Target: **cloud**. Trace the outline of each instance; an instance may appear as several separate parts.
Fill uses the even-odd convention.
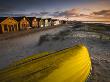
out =
[[[60,12],[58,11],[53,13],[53,16],[57,17],[61,16],[59,17],[70,17],[79,16],[80,14],[80,13],[79,9],[76,9],[74,8],[72,9]]]
[[[19,12],[20,13],[21,12],[25,12],[26,10],[27,9],[20,8],[20,9],[15,7],[14,5],[9,6],[11,5],[0,5],[0,16],[8,16],[6,15],[10,16],[9,15],[11,16],[11,14],[14,15],[13,13],[15,13]]]
[[[94,12],[93,11],[92,15],[102,17],[109,17],[110,19],[110,10],[100,10],[102,11]]]
[[[9,13],[11,12],[7,13],[0,13],[1,16],[33,16],[46,18],[45,17],[59,18],[63,19],[63,18],[67,20],[68,17],[68,19],[79,20],[86,20],[84,21],[91,20],[100,20],[104,21],[102,20],[109,21],[110,19],[110,10],[106,10],[96,11],[94,12],[89,9],[89,11],[90,11],[92,12],[88,12],[88,9],[84,9],[72,8],[73,9],[69,9],[64,11],[58,11],[54,12],[50,11],[52,12],[48,11],[43,11],[43,10],[40,12],[33,12],[25,13],[27,12],[23,13],[24,12],[20,13]],[[0,10],[6,12],[4,11],[8,11],[2,8],[0,8]],[[9,9],[10,11],[10,8]],[[87,12],[89,13],[86,13]]]
[[[43,17],[51,15],[50,14],[50,12],[41,11],[43,12],[38,12],[26,13],[0,13],[1,16],[30,16]]]
[[[43,11],[41,12],[34,12],[29,14],[29,16],[33,16],[42,17],[49,16],[50,14],[50,12]]]
[[[11,9],[4,8],[0,8],[0,13],[2,13],[10,11]]]
[[[40,12],[40,15],[48,15],[50,13],[48,12],[42,11],[44,12]]]
[[[4,14],[0,14],[2,16],[12,16],[10,17],[15,16],[30,16],[30,14],[22,14],[18,13],[14,14],[15,13],[8,13],[10,14],[6,13],[2,13]]]
[[[62,12],[56,11],[58,12],[54,12],[52,15],[55,17],[60,18],[62,17],[66,19],[66,18],[70,18],[68,19],[73,20],[71,19],[76,20],[89,21],[110,21],[110,10],[103,10],[95,12],[90,12],[87,14],[88,13],[84,13],[80,12],[83,11],[81,9],[77,9],[73,8],[73,9],[66,10]]]
[[[33,12],[29,14],[32,16],[39,16],[40,14],[41,13]]]
[[[2,6],[4,5],[0,5],[0,13],[7,13],[15,9],[13,8],[15,7],[7,6],[9,5],[5,6],[6,5]]]

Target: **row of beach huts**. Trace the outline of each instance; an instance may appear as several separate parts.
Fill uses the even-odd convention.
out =
[[[58,25],[67,23],[65,22],[67,21],[61,20],[48,18],[42,19],[43,18],[29,17],[24,16],[22,17],[0,17],[0,33],[3,33],[15,31],[27,30],[33,28],[33,29],[36,28],[43,28],[47,27],[48,29],[48,27]]]

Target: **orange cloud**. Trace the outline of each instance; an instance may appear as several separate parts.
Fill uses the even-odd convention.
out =
[[[66,20],[68,18],[70,20],[74,20],[87,21],[110,21],[110,10],[103,10],[95,12],[90,13],[88,14],[84,13],[82,14],[80,9],[78,9],[72,8],[74,9],[66,10],[67,11],[57,13],[57,16],[55,17],[63,18],[63,16]]]

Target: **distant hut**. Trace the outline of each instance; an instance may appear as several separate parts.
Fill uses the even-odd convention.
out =
[[[54,25],[59,25],[60,24],[60,20],[56,19],[56,21],[54,21]]]
[[[30,26],[33,28],[38,28],[39,27],[39,23],[40,19],[35,17],[28,17],[28,18],[30,21]]]
[[[55,19],[52,19],[51,24],[51,26],[54,26]]]
[[[41,18],[37,18],[38,24],[38,29],[40,26],[40,22]]]
[[[40,19],[40,23],[39,21],[40,27],[45,27],[45,19]]]
[[[67,24],[67,21],[65,20],[61,20],[61,24]]]
[[[50,18],[48,18],[48,26],[52,26],[52,19]]]
[[[60,23],[60,20],[56,19],[52,19],[52,26],[57,25],[61,24]]]
[[[45,27],[51,26],[51,18],[42,19],[45,21]]]
[[[48,19],[44,19],[45,21],[45,27],[48,27],[49,26],[49,22]]]
[[[19,30],[18,27],[18,22],[12,17],[0,17],[0,33],[9,32],[14,31],[18,31]]]
[[[29,29],[30,27],[30,21],[27,17],[23,16],[25,17],[15,17],[13,18],[19,22],[19,29],[22,30]]]

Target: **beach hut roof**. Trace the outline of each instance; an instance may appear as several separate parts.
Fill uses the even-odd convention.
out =
[[[41,18],[31,17],[26,17],[31,21],[35,18],[39,21]]]
[[[21,17],[13,17],[15,20],[19,22],[20,21],[25,17],[30,23],[30,21],[27,17],[23,16]]]
[[[0,17],[0,23],[6,19],[9,17]]]

